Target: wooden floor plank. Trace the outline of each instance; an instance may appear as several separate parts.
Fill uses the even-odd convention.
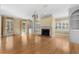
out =
[[[28,35],[30,36],[25,35],[19,36],[21,35],[17,35],[13,36],[11,37],[13,38],[9,37],[0,38],[0,43],[1,41],[0,45],[1,43],[0,48],[0,54],[64,54],[75,53],[79,53],[79,45],[77,44],[72,43],[70,44],[68,37],[58,36],[54,37],[50,37],[35,35]]]

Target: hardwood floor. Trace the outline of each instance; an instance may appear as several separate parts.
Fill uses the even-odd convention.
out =
[[[74,49],[74,46],[75,44],[70,44],[69,39],[68,37],[62,36],[50,37],[35,35],[28,35],[30,36],[24,35],[16,35],[14,36],[7,37],[1,38],[0,39],[0,54],[62,54],[66,53],[64,54],[73,53],[79,53],[79,52],[77,52],[79,49]],[[72,46],[70,45],[74,45]],[[79,48],[79,45],[78,46]],[[74,51],[75,50],[77,51]]]

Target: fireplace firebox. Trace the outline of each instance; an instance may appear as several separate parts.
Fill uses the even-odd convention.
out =
[[[42,31],[41,35],[48,36],[50,36],[50,30],[48,29],[42,29],[41,33]]]

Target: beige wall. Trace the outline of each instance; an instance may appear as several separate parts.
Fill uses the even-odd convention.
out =
[[[15,17],[14,24],[14,31],[15,35],[20,35],[21,31],[21,23],[20,25],[21,20],[16,18]]]
[[[47,17],[41,18],[40,23],[41,26],[51,26],[52,24],[52,20],[53,22],[52,17],[53,16],[51,16]]]
[[[60,28],[55,29],[56,32],[68,32],[69,30],[69,18],[67,17],[61,17],[63,18],[59,18],[55,19],[55,23],[56,21],[55,25],[55,27],[57,23],[58,25],[60,22],[61,26],[61,30]],[[63,29],[62,27],[64,26],[66,28]],[[67,22],[68,26],[66,24]],[[62,24],[64,23],[65,25]],[[57,26],[59,27],[59,25]]]

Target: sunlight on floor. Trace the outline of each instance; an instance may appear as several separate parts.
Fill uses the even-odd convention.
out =
[[[38,43],[38,45],[41,41],[41,37],[37,36],[35,38],[35,43]]]
[[[2,48],[1,45],[2,47],[1,41],[1,37],[0,39],[0,49],[2,49]]]
[[[69,50],[69,41],[65,39],[61,38],[56,38],[54,41],[55,44],[54,44],[56,48],[63,50],[65,52],[69,52],[70,48]]]
[[[7,37],[6,40],[6,49],[13,49],[13,44],[14,40],[13,42],[13,36],[9,36],[11,37]]]
[[[27,37],[24,32],[23,34],[22,32],[22,45],[26,45],[27,43]]]

